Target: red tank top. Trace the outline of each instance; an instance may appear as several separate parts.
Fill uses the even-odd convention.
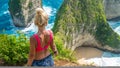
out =
[[[37,42],[36,52],[41,51],[47,49],[51,42],[53,37],[52,36],[52,32],[49,30],[48,30],[50,34],[50,39],[47,44],[48,45],[46,45],[43,47],[41,47],[41,44],[39,36],[36,34],[33,35]]]

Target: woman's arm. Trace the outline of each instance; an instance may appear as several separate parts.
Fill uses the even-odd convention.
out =
[[[58,51],[56,46],[54,42],[53,32],[52,34],[52,38],[53,38],[51,42],[50,46],[55,56],[57,56],[58,55]]]
[[[55,56],[59,55],[58,54],[58,51],[54,42],[53,40],[50,46]]]
[[[35,57],[35,50],[36,46],[35,48],[36,43],[34,42],[36,42],[34,37],[32,36],[30,39],[30,49],[29,53],[28,58],[27,66],[31,66],[33,61]]]

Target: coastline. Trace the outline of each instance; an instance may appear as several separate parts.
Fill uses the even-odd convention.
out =
[[[83,58],[88,59],[98,57],[98,58],[102,57],[103,51],[96,48],[88,47],[79,47],[75,49],[75,55],[77,59],[79,59]]]

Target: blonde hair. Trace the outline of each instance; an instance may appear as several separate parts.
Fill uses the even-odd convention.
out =
[[[48,23],[48,16],[46,12],[41,8],[37,8],[36,11],[35,20],[34,21],[35,25],[39,26],[37,27],[42,27],[47,25]]]

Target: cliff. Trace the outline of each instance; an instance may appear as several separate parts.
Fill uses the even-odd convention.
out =
[[[58,12],[53,29],[55,36],[61,37],[58,39],[61,39],[63,42],[65,47],[69,49],[75,50],[77,47],[82,46],[86,46],[95,47],[104,50],[108,50],[113,52],[120,53],[120,36],[112,30],[108,23],[107,24],[105,13],[104,11],[103,0],[64,0],[64,1]]]
[[[114,20],[115,21],[120,20],[120,0],[104,0],[103,2],[104,4],[106,16],[108,20]]]
[[[35,14],[35,11],[36,7],[41,7],[41,0],[9,0],[9,9],[11,16],[13,20],[14,25],[18,27],[25,27],[26,26],[33,21],[33,18]]]

